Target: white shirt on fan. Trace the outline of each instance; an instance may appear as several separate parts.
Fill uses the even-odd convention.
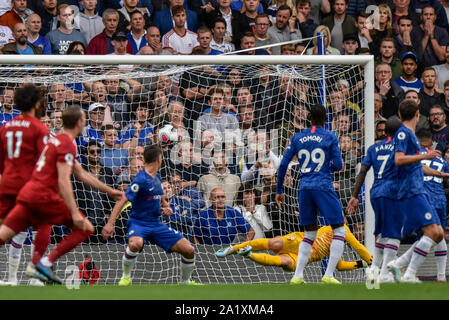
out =
[[[248,221],[251,226],[254,230],[255,234],[253,239],[266,238],[264,231],[272,230],[273,226],[271,219],[268,214],[266,207],[263,205],[256,205],[254,213],[247,211],[244,206],[237,206],[233,208],[240,211],[246,221]]]
[[[0,16],[7,12],[7,11],[11,10],[12,7],[11,2],[10,0],[0,0]]]
[[[199,44],[197,40],[197,34],[187,29],[185,29],[184,35],[181,35],[176,32],[174,28],[168,32],[163,36],[162,41],[162,46],[164,49],[171,48],[175,54],[191,54],[194,47],[198,46]]]

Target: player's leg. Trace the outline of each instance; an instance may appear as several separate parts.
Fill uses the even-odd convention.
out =
[[[30,228],[31,232],[31,240],[30,251],[31,259],[32,259],[35,252],[35,241],[37,234],[37,230]],[[28,280],[28,285],[35,286],[45,286],[45,283],[40,280],[36,278],[32,278]],[[52,228],[52,226],[49,226],[49,232],[48,241],[50,241],[50,236]],[[32,260],[31,262],[28,264],[32,264]]]
[[[279,255],[275,255],[263,253],[255,253],[251,251],[271,250],[277,252],[283,249],[284,243],[284,237],[279,236],[274,238],[269,239],[265,239],[263,246],[257,244],[258,240],[263,240],[261,239],[256,239],[256,245],[255,243],[256,250],[254,250],[250,244],[253,241],[247,241],[248,245],[239,248],[239,254],[259,264],[267,266],[276,266],[283,267],[287,269],[292,269],[296,264],[296,260],[294,266],[292,260],[289,256],[280,254]],[[294,251],[298,250],[294,247]]]
[[[380,270],[382,265],[384,249],[387,239],[385,239],[381,233],[382,221],[382,211],[381,200],[382,199],[378,198],[371,199],[371,204],[375,214],[375,228],[374,233],[375,239],[375,246],[373,254],[373,260],[370,268],[367,269],[366,273],[366,277],[368,281],[377,281],[378,275],[380,274]]]
[[[120,286],[127,286],[131,284],[131,271],[132,271],[138,256],[142,249],[144,245],[144,239],[140,236],[131,236],[128,241],[128,245],[122,258],[122,276],[118,284]]]
[[[180,278],[180,282],[183,284],[191,284],[191,277],[192,273],[195,268],[195,251],[193,245],[185,238],[181,238],[171,247],[171,251],[179,253],[183,256],[181,257]]]
[[[20,232],[11,239],[9,248],[8,257],[8,283],[11,285],[17,285],[18,280],[17,279],[17,274],[21,258],[23,244],[28,236],[28,232]]]
[[[434,248],[434,253],[437,265],[437,282],[446,282],[446,275],[447,253],[447,245],[445,240],[443,236],[443,238]],[[442,201],[442,205],[435,208],[439,217],[441,226],[446,226],[446,203]]]
[[[223,258],[231,254],[239,253],[238,252],[238,251],[247,247],[251,247],[252,252],[253,251],[257,251],[268,250],[269,248],[269,240],[271,239],[265,238],[258,238],[260,239],[256,239],[248,241],[247,241],[234,245],[230,245],[227,247],[221,249],[216,252],[216,256],[220,258]]]

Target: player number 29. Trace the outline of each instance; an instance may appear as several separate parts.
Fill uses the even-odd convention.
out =
[[[307,173],[311,171],[312,169],[308,167],[310,162],[311,161],[317,165],[313,171],[317,172],[320,171],[325,161],[325,155],[324,151],[320,148],[316,148],[311,152],[307,151],[309,150],[303,149],[298,152],[298,159],[302,159],[303,155],[305,157],[301,167],[301,172],[303,173]]]
[[[8,131],[7,133],[6,131],[8,159],[17,158],[21,157],[20,156],[20,148],[21,148],[23,132],[21,131]],[[15,136],[16,141],[14,145],[14,138]]]

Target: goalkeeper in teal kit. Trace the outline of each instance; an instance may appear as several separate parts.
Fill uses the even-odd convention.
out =
[[[122,209],[129,200],[132,205],[130,216],[127,227],[128,245],[122,259],[123,274],[118,284],[120,286],[127,286],[131,284],[131,271],[138,255],[142,249],[146,239],[164,249],[167,253],[176,252],[181,253],[180,284],[197,284],[190,279],[194,266],[194,249],[191,243],[181,234],[177,231],[170,228],[161,221],[161,215],[170,215],[173,213],[168,203],[165,198],[159,173],[162,161],[162,152],[159,146],[155,145],[150,145],[145,148],[144,153],[144,169],[138,173],[127,190],[123,199],[119,200],[114,207],[108,222],[102,230],[102,234],[105,239],[112,238],[114,231],[114,225],[117,218]]]
[[[310,118],[312,126],[305,130],[294,135],[283,157],[278,173],[276,193],[276,201],[280,210],[282,210],[283,194],[283,183],[288,165],[294,156],[297,156],[300,168],[301,176],[299,191],[299,205],[300,225],[305,228],[304,238],[299,246],[297,264],[295,274],[290,283],[295,284],[305,284],[303,272],[311,253],[312,246],[317,236],[318,224],[317,217],[319,212],[324,218],[327,225],[331,225],[333,232],[333,239],[330,247],[329,262],[321,282],[329,284],[341,284],[333,275],[336,266],[343,253],[345,236],[344,219],[341,203],[333,187],[333,172],[341,170],[343,165],[337,136],[323,128],[326,118],[326,111],[323,105],[313,105],[310,109]]]

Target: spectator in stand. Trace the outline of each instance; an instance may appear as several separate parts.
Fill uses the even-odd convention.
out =
[[[258,47],[273,44],[274,40],[268,35],[268,30],[270,27],[270,21],[268,16],[266,13],[262,13],[257,15],[255,19],[254,34],[256,38],[256,46]],[[266,50],[271,53],[271,47]]]
[[[118,176],[115,181],[116,185],[119,185],[120,183],[127,182],[130,184],[138,173],[144,169],[144,160],[138,158],[134,158],[130,157],[129,160],[129,166],[124,169],[121,172]]]
[[[240,45],[240,49],[243,50],[251,49],[252,48],[256,48],[256,36],[252,33],[250,32],[246,32],[241,38]],[[271,54],[267,50],[263,49],[257,49],[253,50],[245,51],[238,54],[245,55],[267,55]]]
[[[57,109],[62,111],[67,108],[69,104],[73,103],[78,100],[72,89],[68,87],[61,83],[54,83],[50,88],[49,96],[50,98],[49,102],[48,109],[49,110]]]
[[[79,21],[80,31],[86,39],[87,45],[91,40],[91,39],[102,32],[104,28],[104,26],[101,18],[96,11],[97,4],[98,0],[82,0],[81,2],[84,8],[84,9],[80,11],[79,16]]]
[[[210,45],[211,48],[222,52],[227,53],[235,51],[235,45],[231,42],[225,40],[226,34],[226,29],[227,21],[222,17],[218,17],[211,23],[212,27],[211,31],[213,36]]]
[[[15,41],[11,30],[9,27],[0,25],[0,52],[4,45]]]
[[[74,29],[74,12],[72,8],[65,4],[63,4],[58,7],[58,17],[59,27],[55,30],[50,31],[45,37],[49,40],[52,48],[52,54],[59,55],[65,55],[69,44],[74,41],[81,41],[87,46],[86,40],[80,31]]]
[[[210,47],[212,46],[210,46],[212,39],[212,34],[211,30],[207,27],[203,26],[198,29],[197,38],[198,44],[199,42],[199,47],[203,50],[203,54],[206,55],[219,55],[224,53],[222,52],[217,50]]]
[[[408,16],[401,16],[397,23],[397,29],[398,31],[396,36],[395,36],[397,51],[400,57],[405,52],[411,51],[415,52],[417,56],[419,62],[422,58],[422,52],[421,41],[411,36],[412,31],[414,26],[412,23],[412,19]],[[418,70],[419,74],[423,71],[422,70]]]
[[[276,21],[267,31],[268,35],[274,43],[279,43],[289,41],[302,39],[302,35],[300,30],[295,28],[295,22],[292,16],[292,10],[288,5],[283,5],[278,8],[276,15]],[[276,55],[280,54],[280,46],[276,46],[271,48],[272,54]]]
[[[245,233],[247,242],[248,241],[254,238],[254,230],[249,223],[245,220],[240,212],[226,205],[227,198],[223,189],[218,187],[211,190],[209,199],[210,207],[200,212],[199,217],[195,220],[193,230],[194,239],[193,240],[194,244],[218,244],[220,245],[232,243],[238,232]]]
[[[427,6],[422,9],[421,18],[421,24],[413,28],[411,35],[412,39],[417,39],[414,41],[420,41],[423,53],[423,57],[421,61],[423,68],[439,64],[445,60],[445,50],[444,46],[449,42],[449,35],[446,29],[435,25],[436,18],[435,10],[432,6]]]
[[[387,37],[380,41],[379,55],[375,62],[375,66],[381,62],[388,63],[392,70],[392,79],[395,79],[401,76],[402,72],[401,60],[396,57],[396,43],[394,39],[395,38]]]
[[[187,200],[190,204],[193,214],[198,214],[201,209],[205,208],[206,204],[201,194],[196,186],[186,181],[182,181],[180,174],[179,174],[174,171],[168,176],[168,180],[172,186],[174,194],[181,198]]]
[[[51,128],[50,135],[53,136],[55,136],[61,132],[63,128],[62,115],[62,110],[53,110],[50,112]]]
[[[238,24],[237,17],[240,14],[238,10],[231,9],[231,0],[217,0],[218,6],[211,11],[204,14],[204,19],[206,26],[212,29],[214,28],[214,21],[218,18],[222,18],[226,21],[225,28],[224,40],[231,43],[235,43],[233,40],[235,35],[238,31]]]
[[[392,81],[392,72],[391,68],[389,64],[385,62],[379,62],[375,69],[375,91],[381,94],[383,106],[382,111],[382,116],[388,119],[391,115],[398,115],[399,103],[403,100],[404,96],[404,92],[397,84]]]
[[[185,28],[186,18],[186,10],[182,5],[178,5],[171,8],[172,16],[174,23],[174,27],[163,35],[162,42],[163,48],[172,50],[174,54],[183,54],[187,55],[191,54],[194,47],[198,46],[197,35],[196,33],[190,30]]]
[[[184,186],[190,185],[191,186],[195,186],[201,176],[208,172],[208,169],[202,165],[201,161],[194,152],[192,142],[186,141],[181,141],[177,146],[178,150],[177,151],[178,161],[176,161],[174,169],[176,173],[180,175]]]
[[[170,55],[173,53],[172,50],[164,49],[162,48],[161,35],[159,30],[156,26],[152,26],[147,29],[146,35],[145,35],[148,46],[150,46],[153,50],[155,55]]]
[[[114,52],[114,48],[112,44],[112,36],[116,33],[118,25],[119,17],[118,12],[114,9],[109,8],[104,11],[102,16],[102,20],[104,27],[103,31],[99,34],[92,38],[87,47],[87,55],[102,55],[109,54]],[[127,53],[132,54],[132,49],[131,44],[128,44],[127,49]]]
[[[292,11],[292,16],[296,16],[296,9],[292,0],[261,0],[261,5],[263,8],[263,12],[265,12],[269,17],[271,23],[274,24],[276,23],[276,18],[277,12],[281,6],[286,5],[290,7],[290,8],[295,11]],[[262,2],[268,2],[268,4],[264,3]]]
[[[153,18],[153,24],[159,29],[161,34],[164,35],[170,31],[175,27],[174,15],[173,10],[175,6],[184,6],[184,0],[169,0],[169,8],[160,11],[156,11]],[[190,10],[185,8],[185,18],[184,24],[187,24],[186,29],[192,31],[190,32],[196,33],[198,28],[198,17],[196,13]]]
[[[420,24],[420,15],[418,14],[410,8],[410,0],[392,0],[394,7],[392,7],[393,22],[392,24],[393,28],[397,33],[398,31],[399,21],[401,17],[407,17],[411,20],[412,27],[416,26]]]
[[[396,84],[400,86],[405,92],[412,89],[418,92],[423,88],[423,84],[420,79],[416,78],[416,72],[418,65],[418,60],[417,56],[414,52],[410,51],[404,53],[401,58],[402,66],[403,71],[401,76],[393,80]]]
[[[374,119],[376,122],[380,120],[386,120],[384,121],[388,120],[382,116],[382,106],[383,108],[382,98],[380,94],[381,93],[375,92],[374,95]]]
[[[436,74],[435,69],[429,67],[423,70],[422,79],[424,86],[419,93],[419,98],[421,102],[419,108],[420,114],[426,117],[429,117],[429,113],[430,109],[433,105],[443,105],[444,98],[444,94],[436,90],[437,86]]]
[[[371,38],[369,30],[366,25],[366,21],[369,16],[366,12],[361,12],[359,13],[358,13],[355,19],[355,24],[357,31],[358,39],[360,47],[361,48],[368,48],[369,50],[369,42]]]
[[[449,125],[449,80],[446,80],[443,86],[444,92],[444,100],[442,104],[441,105],[443,108],[445,112],[446,116],[446,121]]]
[[[353,17],[346,14],[346,11],[348,7],[348,0],[335,0],[333,3],[333,8],[334,14],[327,17],[323,19],[321,24],[328,27],[330,31],[331,40],[329,45],[337,49],[342,53],[343,51],[342,45],[343,41],[344,35],[357,33],[357,30],[355,26],[355,22]]]
[[[57,12],[58,0],[42,0],[42,6],[37,6],[35,12],[41,17],[42,21],[42,28],[40,32],[41,35],[44,36],[49,32],[57,29],[58,22],[57,19]]]
[[[419,1],[415,0],[411,0],[410,3],[410,9],[418,14],[423,13],[424,9],[428,6],[434,8],[436,19],[435,24],[438,26],[443,28],[447,30],[448,28],[448,21],[449,21],[446,16],[444,8],[439,0],[435,0]]]
[[[117,10],[119,14],[119,21],[118,25],[117,30],[127,33],[131,31],[132,26],[131,25],[131,19],[133,13],[138,12],[142,15],[142,19],[141,24],[145,24],[140,28],[146,30],[151,24],[150,17],[146,10],[140,10],[138,7],[138,0],[123,0],[123,7]]]
[[[435,105],[430,108],[429,113],[429,122],[430,130],[432,134],[432,140],[434,145],[436,145],[436,149],[443,152],[448,142],[449,138],[449,127],[446,122],[446,115],[442,107],[438,105]]]
[[[417,103],[418,107],[419,106],[421,101],[420,102],[419,94],[414,90],[408,90],[404,95],[404,100],[408,99],[412,100]],[[429,129],[430,128],[429,125],[428,117],[421,114],[420,115],[419,121],[416,127]]]
[[[358,36],[355,34],[346,34],[343,39],[343,46],[342,44],[343,51],[343,55],[355,55],[357,50],[359,46],[358,40]]]
[[[94,103],[89,106],[88,111],[88,119],[87,124],[82,133],[76,140],[77,142],[78,148],[82,149],[91,141],[96,141],[103,144],[102,135],[102,128],[104,120],[105,108],[102,104],[98,103]],[[84,152],[79,152],[80,154],[84,154]]]
[[[141,48],[147,45],[145,24],[144,15],[140,11],[136,10],[130,14],[130,23],[131,29],[127,35],[128,41],[131,45],[133,50],[133,54],[137,54]]]
[[[21,111],[14,109],[14,89],[11,87],[0,87],[0,126],[19,115]]]
[[[12,6],[11,10],[7,11],[7,12],[0,16],[0,25],[7,26],[12,30],[14,26],[18,23],[25,23],[29,15],[34,12],[27,8],[27,0],[11,0],[11,4]]]
[[[305,54],[310,55],[316,55],[318,54],[318,50],[317,39],[318,33],[324,33],[325,53],[327,55],[340,55],[340,50],[331,46],[330,45],[331,40],[332,40],[330,31],[328,27],[323,25],[319,25],[315,30],[313,35],[314,37],[312,41],[313,45],[314,46],[307,49]]]
[[[120,148],[120,144],[118,140],[118,134],[116,129],[113,125],[109,124],[102,127],[102,133],[103,147],[101,151],[101,155],[100,162],[103,166],[110,168],[116,177],[120,172],[122,167],[128,166],[129,155],[127,149]]]
[[[379,52],[380,42],[386,37],[390,38],[394,36],[393,32],[392,21],[392,15],[390,7],[382,2],[376,9],[374,13],[376,19],[374,25],[372,22],[369,27],[370,31],[370,39],[368,39],[368,43],[370,50],[373,55],[378,56]]]
[[[314,32],[318,25],[310,16],[311,8],[311,0],[296,0],[296,17],[295,28],[301,32],[303,38],[308,38],[312,37]]]
[[[258,7],[260,4],[260,0],[243,0],[243,4],[240,10],[240,14],[235,17],[237,29],[234,31],[233,38],[233,42],[236,47],[241,46],[241,41],[244,35],[249,32],[254,33],[255,19],[259,13],[258,11]]]
[[[104,243],[103,237],[101,235],[101,230],[107,221],[107,217],[111,212],[114,201],[109,198],[108,195],[82,182],[75,179],[74,184],[74,188],[78,207],[87,217],[91,221],[95,228],[95,231],[89,239],[89,243]],[[85,157],[87,158],[87,163],[82,164],[83,169],[95,176],[101,181],[107,185],[112,187],[114,186],[113,173],[111,169],[100,164],[101,145],[96,141],[91,141],[87,144]]]
[[[153,143],[153,127],[150,122],[152,111],[149,104],[144,102],[140,103],[136,103],[136,105],[132,107],[132,114],[135,118],[135,120],[130,122],[123,128],[122,133],[121,144],[122,142],[122,148],[127,149],[129,148],[130,144],[132,145],[137,142],[137,145],[145,146],[149,144]]]
[[[328,94],[329,100],[329,113],[330,123],[334,123],[336,119],[334,119],[337,114],[342,113],[348,114],[350,116],[351,132],[355,132],[360,130],[359,118],[357,113],[354,109],[349,107],[348,101],[345,96],[344,93],[336,88],[332,88]]]
[[[375,141],[383,140],[386,136],[385,130],[386,128],[386,120],[382,119],[380,119],[375,122]]]
[[[42,54],[42,48],[38,46],[32,44],[27,41],[27,37],[28,33],[25,24],[19,22],[13,27],[12,31],[15,41],[7,44],[3,46],[2,51],[3,54],[28,54],[26,55]]]
[[[10,10],[11,10],[12,6],[11,5],[11,1],[5,0],[1,0],[0,3],[0,16],[4,14]]]
[[[444,87],[444,83],[448,80],[449,80],[449,43],[447,43],[445,49],[445,63],[437,65],[432,66],[435,70],[437,75],[437,79],[438,89],[442,91]]]
[[[187,122],[184,116],[184,104],[178,100],[174,100],[169,103],[168,108],[168,112],[169,124],[176,130],[178,135],[178,139],[183,140],[188,140],[190,139],[186,124]]]
[[[42,54],[52,54],[51,49],[51,45],[49,41],[44,37],[40,33],[42,25],[41,17],[37,14],[34,13],[29,15],[26,22],[27,32],[27,37],[28,43],[38,47],[42,47]]]

